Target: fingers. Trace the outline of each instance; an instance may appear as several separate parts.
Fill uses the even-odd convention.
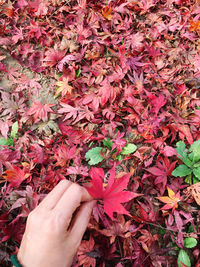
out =
[[[89,194],[86,189],[82,187],[77,184],[73,183],[62,196],[57,203],[54,209],[53,210],[57,216],[60,216],[65,224],[66,225],[62,225],[65,227],[69,225],[71,218],[75,210],[79,207],[81,202],[88,201],[92,200],[92,198]]]
[[[70,236],[78,242],[82,239],[84,233],[88,225],[90,219],[91,213],[93,208],[96,203],[96,200],[91,200],[93,201],[86,202],[81,205],[80,209],[77,213],[71,226],[70,227],[69,232],[70,230]]]
[[[48,210],[53,209],[56,205],[57,203],[63,195],[67,190],[73,183],[67,180],[61,180],[54,188],[42,201],[38,206],[37,209],[43,208]]]

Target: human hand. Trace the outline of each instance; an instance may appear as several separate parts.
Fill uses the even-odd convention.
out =
[[[92,199],[86,189],[78,185],[67,180],[62,180],[28,216],[26,228],[17,256],[23,267],[70,267],[74,256],[80,244],[83,235],[87,227],[93,207],[96,201]],[[76,214],[73,213],[77,210]]]

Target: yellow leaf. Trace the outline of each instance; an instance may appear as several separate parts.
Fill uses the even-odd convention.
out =
[[[175,192],[171,189],[168,187],[167,188],[168,192],[168,196],[160,197],[155,197],[159,200],[164,203],[166,203],[166,205],[160,209],[166,209],[164,210],[170,209],[171,209],[171,207],[173,212],[178,206],[178,202],[182,199],[180,195],[180,192],[179,192],[175,194]]]
[[[56,84],[58,87],[56,92],[56,96],[58,96],[60,93],[63,98],[66,94],[71,94],[73,89],[73,87],[68,84],[68,78],[63,78],[62,80],[57,82]]]
[[[173,199],[175,195],[174,191],[168,187],[167,186],[168,194],[169,198]]]

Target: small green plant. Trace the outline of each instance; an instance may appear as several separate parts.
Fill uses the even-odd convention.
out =
[[[11,130],[10,137],[6,139],[4,138],[0,138],[0,145],[5,146],[13,146],[14,144],[14,139],[15,139],[19,138],[17,137],[18,127],[19,129],[18,125],[18,122],[16,121],[17,122],[13,123]]]
[[[116,149],[112,149],[113,145],[113,142],[108,138],[106,139],[104,139],[103,142],[104,147],[95,147],[90,149],[85,155],[86,160],[87,160],[89,165],[95,165],[99,163],[105,159],[106,158],[112,157],[116,152]],[[122,150],[119,155],[116,156],[116,160],[122,160],[124,155],[127,155],[133,153],[137,150],[137,146],[135,144],[129,143],[122,148]],[[89,148],[91,145],[90,143]]]
[[[176,150],[178,154],[178,157],[182,160],[184,164],[179,165],[176,169],[173,170],[172,175],[176,177],[182,177],[186,176],[185,182],[189,183],[190,185],[195,183],[200,182],[200,140],[199,140],[197,141],[196,141],[191,145],[189,149],[187,149],[184,142],[182,141],[177,142],[176,146]]]
[[[79,68],[76,72],[76,77],[79,78],[81,74],[81,69]]]
[[[179,252],[177,261],[178,265],[178,267],[182,267],[183,266],[182,264],[183,262],[184,266],[191,267],[191,263],[190,258],[188,254],[184,249],[180,249]],[[197,240],[196,239],[192,237],[189,237],[184,239],[184,247],[190,249],[190,248],[194,248],[197,244]]]

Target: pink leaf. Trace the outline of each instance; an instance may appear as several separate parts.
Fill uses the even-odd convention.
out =
[[[47,113],[49,112],[53,113],[52,109],[50,107],[54,106],[54,104],[41,104],[41,102],[39,101],[35,101],[32,105],[27,112],[27,115],[33,115],[34,121],[35,123],[41,120],[42,119],[43,121],[47,121],[48,119]]]
[[[164,155],[168,157],[175,155],[177,155],[177,152],[176,151],[173,147],[167,146],[166,145],[162,152],[163,154]]]

